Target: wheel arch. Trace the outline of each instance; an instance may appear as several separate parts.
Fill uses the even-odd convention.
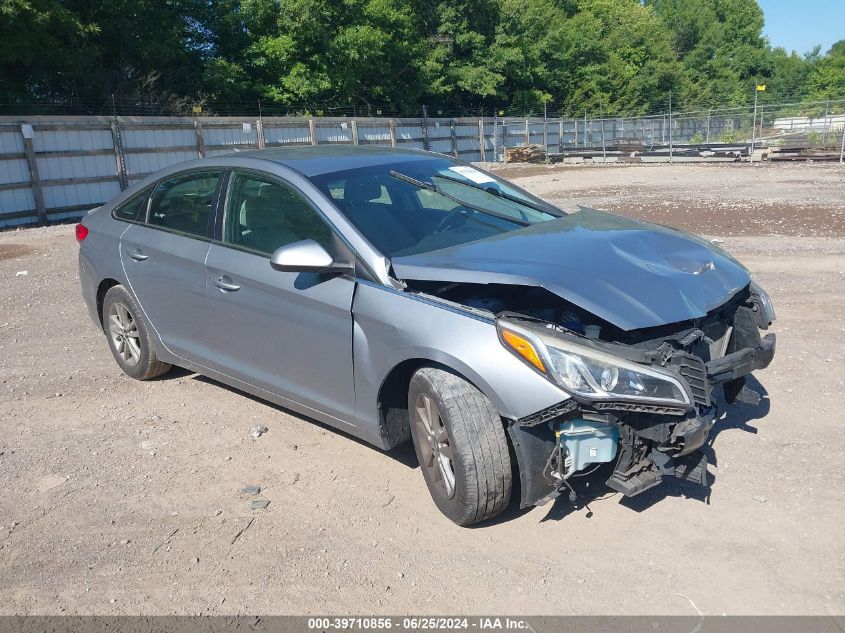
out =
[[[111,278],[106,278],[101,280],[96,291],[96,298],[97,314],[101,328],[104,328],[103,315],[103,305],[106,293],[114,286],[121,285],[118,280]]]
[[[466,381],[478,390],[491,401],[505,424],[505,417],[502,413],[502,403],[489,385],[478,374],[456,359],[445,359],[438,357],[418,355],[398,362],[385,376],[378,391],[379,431],[388,449],[410,440],[410,420],[407,397],[411,379],[416,371],[423,367],[435,367],[454,374]]]

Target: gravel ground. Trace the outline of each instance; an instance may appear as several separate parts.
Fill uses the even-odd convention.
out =
[[[723,236],[774,234],[822,237],[842,237],[845,233],[845,207],[842,200],[845,171],[839,164],[817,164],[724,163],[720,164],[657,164],[559,167],[518,164],[494,167],[495,171],[509,178],[516,178],[522,186],[566,209],[575,209],[579,205],[595,207],[695,232]]]
[[[41,228],[0,233],[0,614],[486,613],[539,614],[822,614],[845,614],[843,419],[835,398],[843,391],[842,316],[845,311],[845,170],[831,166],[681,166],[590,168],[505,167],[502,172],[535,192],[569,206],[576,203],[618,210],[720,237],[772,294],[778,311],[778,354],[771,368],[759,373],[759,389],[768,395],[758,407],[736,405],[717,425],[710,450],[712,487],[673,484],[626,501],[603,487],[601,474],[585,479],[590,508],[572,508],[566,499],[524,512],[512,507],[499,521],[471,529],[456,528],[435,511],[409,445],[387,454],[301,417],[191,373],[176,371],[160,380],[140,384],[121,374],[79,297],[72,226]],[[270,429],[256,440],[248,434],[257,423]],[[262,486],[257,498],[241,492],[246,485]],[[267,509],[250,510],[255,498],[269,500]]]

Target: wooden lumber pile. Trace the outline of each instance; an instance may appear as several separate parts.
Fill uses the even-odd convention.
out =
[[[543,147],[538,145],[526,145],[526,146],[506,148],[505,152],[506,158],[506,162],[541,162],[545,160],[546,156]]]
[[[807,162],[835,162],[839,160],[839,152],[833,151],[829,149],[819,148],[772,148],[767,159],[774,161]]]

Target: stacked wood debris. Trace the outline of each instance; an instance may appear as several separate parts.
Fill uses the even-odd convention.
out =
[[[505,152],[506,158],[506,162],[540,162],[545,161],[546,155],[542,146],[536,145],[526,145],[526,146],[506,148]]]
[[[822,148],[773,148],[773,150],[769,155],[769,160],[776,161],[811,162],[834,162],[839,161],[840,155],[839,151],[826,150]]]
[[[641,141],[638,149],[632,140],[625,139],[623,144],[617,140],[603,148],[599,146],[579,147],[564,147],[561,152],[548,154],[549,162],[573,161],[578,159],[613,162],[661,162],[664,158],[667,162],[671,153],[674,160],[702,162],[717,161],[739,161],[749,156],[750,143],[729,143],[676,144],[671,148],[666,144],[643,145]]]
[[[829,131],[825,134],[819,132],[803,133],[789,133],[770,140],[772,146],[769,159],[775,161],[838,161],[841,149],[840,142],[842,132],[841,129]]]
[[[636,138],[616,138],[614,142],[615,147],[622,152],[629,154],[635,152],[640,153],[645,150],[643,140]]]

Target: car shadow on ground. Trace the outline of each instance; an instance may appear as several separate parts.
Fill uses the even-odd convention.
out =
[[[603,502],[615,499],[620,504],[639,513],[670,496],[683,497],[709,503],[711,487],[715,481],[715,474],[708,472],[706,486],[670,477],[665,478],[661,484],[634,497],[625,497],[608,487],[605,483],[612,473],[615,463],[608,463],[599,466],[586,474],[574,477],[570,480],[575,493],[574,502],[568,489],[564,489],[560,496],[548,505],[548,510],[539,522],[561,520],[574,513],[584,512],[587,519],[593,517],[593,509]],[[713,399],[718,408],[717,420],[707,442],[700,450],[706,455],[709,464],[717,465],[717,458],[713,446],[717,437],[726,430],[736,429],[756,434],[758,429],[749,423],[765,417],[770,411],[770,401],[767,390],[752,375],[747,378],[748,387],[760,394],[762,400],[756,405],[740,403],[727,406],[720,389],[714,390]],[[157,380],[177,379],[186,377],[219,387],[341,436],[369,449],[377,451],[410,469],[418,469],[419,465],[412,442],[408,441],[388,451],[384,451],[342,430],[190,370],[176,367]],[[468,527],[478,529],[492,527],[518,518],[535,509],[534,507],[520,508],[519,472],[514,467],[514,481],[511,502],[504,512],[490,520]],[[516,460],[511,448],[511,461],[515,466]]]
[[[366,448],[377,452],[392,459],[410,469],[418,469],[420,465],[412,442],[408,441],[387,451],[381,449],[342,430],[280,405],[271,402],[211,378],[187,369],[174,366],[170,372],[152,380],[171,380],[183,378],[188,378],[227,390],[237,396],[246,398],[291,416],[303,422],[308,423],[337,434]],[[482,528],[491,527],[511,520],[521,516],[535,509],[534,507],[519,508],[520,490],[518,470],[514,468],[514,482],[510,505],[503,513],[488,521],[470,526],[470,528]],[[516,459],[509,442],[512,463],[516,465]]]
[[[411,469],[419,468],[419,464],[412,443],[409,441],[388,451],[383,450],[341,429],[322,422],[299,412],[274,403],[211,378],[186,369],[175,367],[160,379],[164,379],[186,377],[230,391],[240,397],[244,397],[302,421],[338,435],[369,449],[377,451],[393,459],[399,463]]]

